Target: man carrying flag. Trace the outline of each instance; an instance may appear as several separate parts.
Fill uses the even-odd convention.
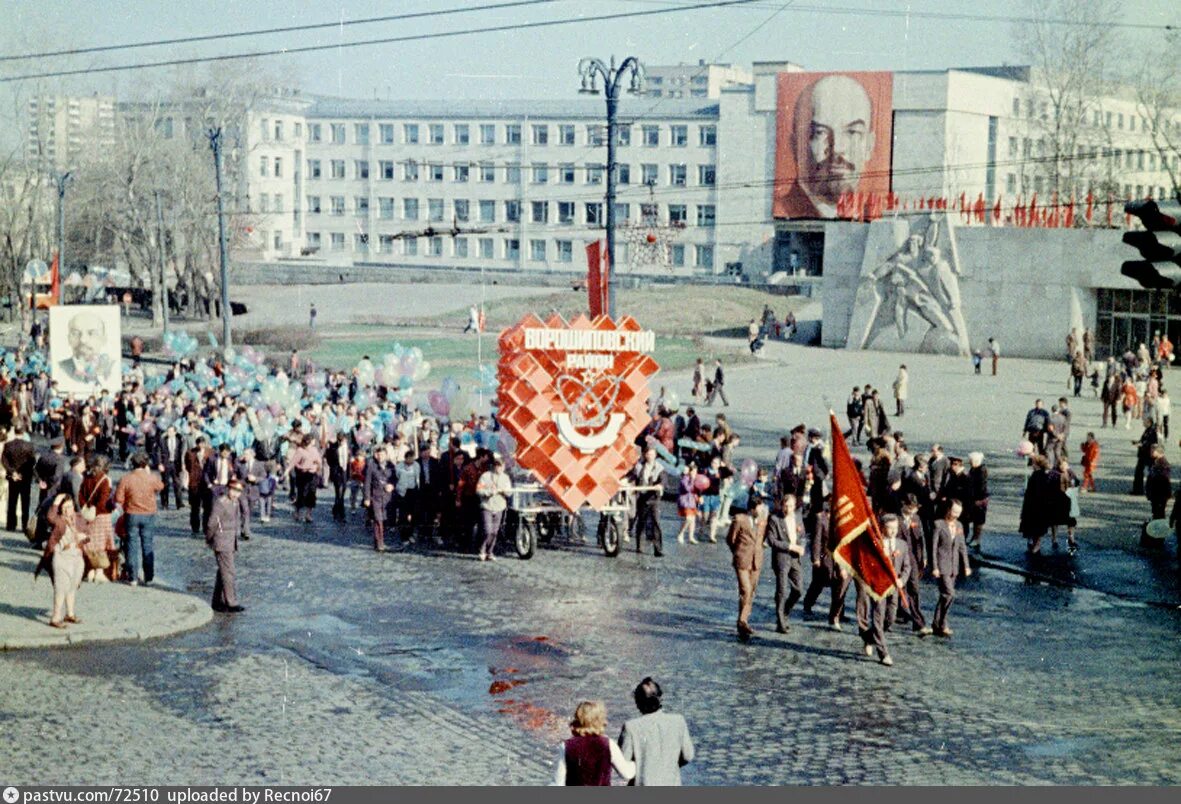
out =
[[[834,562],[857,581],[859,588],[870,600],[874,608],[884,607],[886,597],[902,588],[890,557],[886,554],[878,524],[867,499],[861,476],[853,461],[834,413],[830,410],[830,421],[832,445],[833,493],[830,534]],[[871,655],[874,646],[872,622],[878,619],[876,611],[862,627],[862,636]],[[888,666],[893,664],[883,642],[880,647],[880,661]]]

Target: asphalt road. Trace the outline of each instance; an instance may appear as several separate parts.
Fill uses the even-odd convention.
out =
[[[414,550],[374,555],[358,514],[344,529],[331,524],[322,504],[313,526],[291,524],[288,510],[243,547],[239,560],[240,592],[249,611],[184,635],[142,642],[11,653],[0,662],[0,722],[9,744],[26,749],[2,752],[0,778],[19,782],[540,784],[548,781],[554,750],[575,705],[586,697],[606,700],[613,734],[632,712],[630,689],[646,674],[663,683],[667,707],[687,716],[699,753],[684,779],[695,784],[1109,784],[1177,784],[1181,702],[1176,682],[1181,617],[1174,604],[1177,588],[1172,554],[1140,554],[1128,541],[1147,504],[1121,495],[1130,467],[1123,430],[1106,440],[1100,492],[1085,512],[1079,557],[1051,559],[1043,569],[1066,586],[1033,581],[1027,574],[986,566],[962,585],[951,615],[951,641],[892,633],[893,669],[864,658],[852,627],[839,634],[797,618],[789,635],[774,635],[770,574],[761,581],[753,622],[761,634],[746,646],[733,638],[737,590],[723,545],[669,546],[662,560],[629,550],[610,560],[590,545],[557,544],[528,561],[477,562],[469,555]],[[914,392],[905,427],[913,443],[938,438],[954,450],[982,447],[997,478],[995,515],[987,549],[1007,564],[1020,565],[1020,539],[1013,534],[1021,468],[1010,451],[1031,393],[1045,393],[1047,364],[1018,365],[983,398],[959,361],[908,357]],[[729,417],[746,438],[743,450],[765,460],[776,446],[774,435],[802,418],[822,422],[821,396],[843,394],[854,376],[888,386],[895,358],[787,349],[772,362],[731,373]],[[209,596],[214,564],[202,541],[188,535],[185,514],[168,513],[157,553],[162,584]],[[1081,427],[1098,412],[1079,402]],[[931,611],[935,587],[926,584],[922,604]],[[68,763],[45,763],[44,756],[77,756]]]

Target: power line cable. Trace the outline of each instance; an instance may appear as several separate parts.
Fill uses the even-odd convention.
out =
[[[874,17],[917,18],[974,22],[1028,24],[1046,24],[1058,26],[1085,27],[1099,25],[1094,20],[1061,18],[1046,18],[1027,16],[995,15],[961,12],[903,10],[799,4],[792,7],[792,11],[854,16]],[[1169,23],[1150,23],[1110,20],[1101,23],[1102,27],[1108,27],[1171,32],[1181,29],[1181,22]],[[627,0],[638,4],[671,6],[680,5],[676,0]],[[775,8],[772,4],[764,1],[752,4],[747,8],[756,9]]]
[[[716,8],[734,7],[748,4],[756,0],[715,0],[687,5],[679,5],[657,9],[591,16],[583,16],[469,28],[465,29],[377,38],[330,44],[322,44],[208,56],[182,58],[156,61],[28,73],[0,78],[0,84],[33,79],[95,74],[248,59],[378,45],[433,40],[479,34],[513,32],[563,26],[656,16]]]
[[[0,55],[0,62],[39,59],[186,44],[325,29],[340,29],[353,26],[427,18],[554,3],[564,0],[514,0],[481,6],[471,6],[337,21],[183,37],[118,44],[86,47],[12,55]]]

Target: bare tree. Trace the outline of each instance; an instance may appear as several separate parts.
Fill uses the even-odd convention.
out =
[[[1141,118],[1148,124],[1148,134],[1162,169],[1169,177],[1170,185],[1169,192],[1181,202],[1181,54],[1181,32],[1173,29],[1165,35],[1163,45],[1157,53],[1145,59],[1134,83],[1137,108]]]
[[[1036,151],[1025,155],[1036,162],[1032,170],[1046,179],[1045,192],[1066,197],[1084,184],[1093,186],[1100,181],[1103,168],[1098,159],[1104,135],[1101,128],[1088,125],[1096,112],[1102,112],[1102,101],[1108,90],[1108,74],[1119,45],[1112,22],[1118,19],[1119,5],[1113,0],[1034,0],[1031,9],[1035,22],[1022,24],[1016,31],[1017,45],[1032,67],[1029,91],[1024,100],[1025,114],[1031,136],[1036,136]],[[1063,25],[1054,21],[1066,19],[1074,24]]]

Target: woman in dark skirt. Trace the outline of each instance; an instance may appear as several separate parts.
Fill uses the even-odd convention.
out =
[[[312,511],[316,503],[316,493],[322,468],[322,457],[311,435],[307,435],[292,455],[292,465],[294,473],[295,493],[295,520],[311,524],[312,518]]]
[[[969,456],[969,499],[965,501],[963,520],[966,526],[970,524],[971,532],[969,545],[978,551],[982,549],[982,534],[986,520],[989,500],[988,469],[983,465],[984,457],[981,452],[971,452]]]
[[[1044,456],[1036,455],[1031,458],[1033,471],[1028,479],[1023,499],[1019,529],[1028,542],[1027,552],[1035,555],[1040,554],[1040,542],[1051,522],[1050,507],[1053,501],[1052,496],[1051,481],[1048,471],[1048,463]]]

